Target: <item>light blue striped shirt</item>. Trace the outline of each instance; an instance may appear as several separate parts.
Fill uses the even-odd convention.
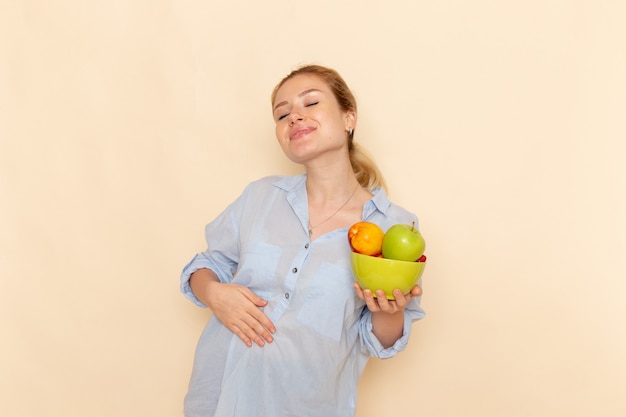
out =
[[[371,313],[354,292],[346,229],[335,230],[310,242],[307,230],[308,208],[304,175],[288,177],[267,177],[251,183],[231,205],[206,227],[207,250],[196,255],[184,269],[181,276],[181,292],[197,305],[204,306],[193,294],[189,286],[189,277],[196,269],[207,268],[213,270],[222,282],[231,282],[246,286],[269,303],[262,309],[276,327],[273,342],[261,347],[255,345],[249,347],[212,316],[198,342],[188,393],[185,398],[185,417],[279,417],[296,416],[319,417],[352,417],[355,413],[358,380],[370,356],[389,358],[405,348],[410,334],[412,322],[425,316],[418,298],[413,298],[405,312],[404,334],[393,346],[384,349],[372,332]],[[392,224],[418,222],[415,215],[389,202],[383,189],[375,189],[373,198],[364,205],[362,220],[376,223],[386,231]]]

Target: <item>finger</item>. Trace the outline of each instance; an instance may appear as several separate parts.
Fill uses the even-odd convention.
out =
[[[252,317],[253,321],[248,320],[247,322],[249,326],[261,333],[269,331],[269,332],[274,333],[276,328],[272,322],[259,307],[263,307],[267,305],[267,301],[261,298],[246,287],[242,287],[242,292],[254,305],[246,307],[246,313]]]
[[[363,290],[358,283],[354,283],[353,285],[355,289],[355,291],[357,295],[361,300],[365,300],[364,294]]]
[[[265,330],[260,331],[258,331],[252,327],[248,326],[247,334],[248,338],[254,342],[254,343],[260,347],[261,347],[265,346],[266,342],[271,342],[265,338],[260,334],[264,333],[268,335],[270,334]]]
[[[249,312],[244,310],[229,318],[229,316],[224,316],[223,324],[245,343],[249,348],[254,343],[261,347],[264,346],[266,341],[270,342],[274,340],[268,330],[256,319]],[[252,312],[259,311],[256,307],[252,307]]]
[[[399,289],[395,289],[393,292],[395,299],[395,303],[396,309],[404,309],[409,300],[410,300],[411,296],[410,294],[404,295],[402,291]]]
[[[272,334],[276,331],[275,327],[272,321],[261,311],[257,309],[251,312],[249,319],[247,323],[253,330],[256,334],[262,337],[266,341],[271,343],[273,340]]]
[[[365,301],[367,306],[370,311],[375,312],[380,311],[380,309],[376,300],[371,290],[367,289],[363,291]]]
[[[226,326],[226,327],[241,340],[246,346],[251,347],[252,345],[252,339],[246,335],[246,333],[239,327],[235,325],[230,324]]]
[[[413,287],[410,293],[412,297],[418,297],[422,295],[422,290],[421,286],[417,285]]]
[[[267,342],[271,343],[273,340],[272,333],[275,333],[276,329],[272,321],[258,308],[267,305],[267,301],[257,295],[246,287],[241,287],[241,293],[249,299],[254,305],[246,308],[247,316],[244,320],[247,327],[245,331],[249,338],[254,341],[257,345],[262,346]]]
[[[244,296],[250,300],[253,304],[259,307],[263,307],[267,305],[267,300],[264,299],[260,297],[248,288],[246,287],[240,287],[240,290]]]
[[[383,311],[387,311],[389,308],[389,300],[388,300],[384,291],[380,289],[379,288],[376,292],[377,301],[379,308]]]
[[[383,311],[387,313],[393,313],[394,309],[394,304],[396,304],[392,301],[389,301],[383,290],[376,290],[376,295],[378,303],[378,307]]]
[[[266,330],[262,330],[258,331],[255,328],[254,320],[251,318],[249,316],[247,320],[241,320],[235,324],[228,326],[230,330],[234,333],[249,347],[251,347],[253,343],[261,347],[262,347],[266,344],[266,340],[259,333],[264,331],[268,334]]]

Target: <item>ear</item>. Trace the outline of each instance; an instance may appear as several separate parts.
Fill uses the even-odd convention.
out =
[[[357,119],[356,111],[352,109],[351,109],[347,111],[346,112],[344,117],[345,119],[345,130],[347,131],[351,129],[355,130]]]

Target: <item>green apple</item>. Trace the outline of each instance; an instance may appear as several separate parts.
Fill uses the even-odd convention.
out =
[[[382,248],[382,254],[383,258],[413,262],[417,261],[424,252],[425,248],[425,241],[421,234],[414,226],[414,221],[412,225],[401,224],[397,224],[390,227],[383,237]]]

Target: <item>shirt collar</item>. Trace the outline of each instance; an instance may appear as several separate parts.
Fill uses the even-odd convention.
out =
[[[386,214],[391,204],[384,189],[377,187],[372,190],[373,197],[365,203],[363,211],[363,218],[366,219],[375,211],[379,211],[383,214]],[[298,194],[305,193],[306,174],[300,174],[300,175],[280,177],[273,185],[284,190],[290,194],[294,192]]]
[[[381,187],[377,187],[372,190],[373,196],[364,206],[364,218],[367,218],[373,211],[377,210],[381,212],[382,214],[386,214],[391,204],[387,196],[385,191]]]
[[[306,174],[299,174],[301,175],[289,176],[283,176],[273,183],[273,185],[288,192],[292,192],[304,186],[306,182]]]

